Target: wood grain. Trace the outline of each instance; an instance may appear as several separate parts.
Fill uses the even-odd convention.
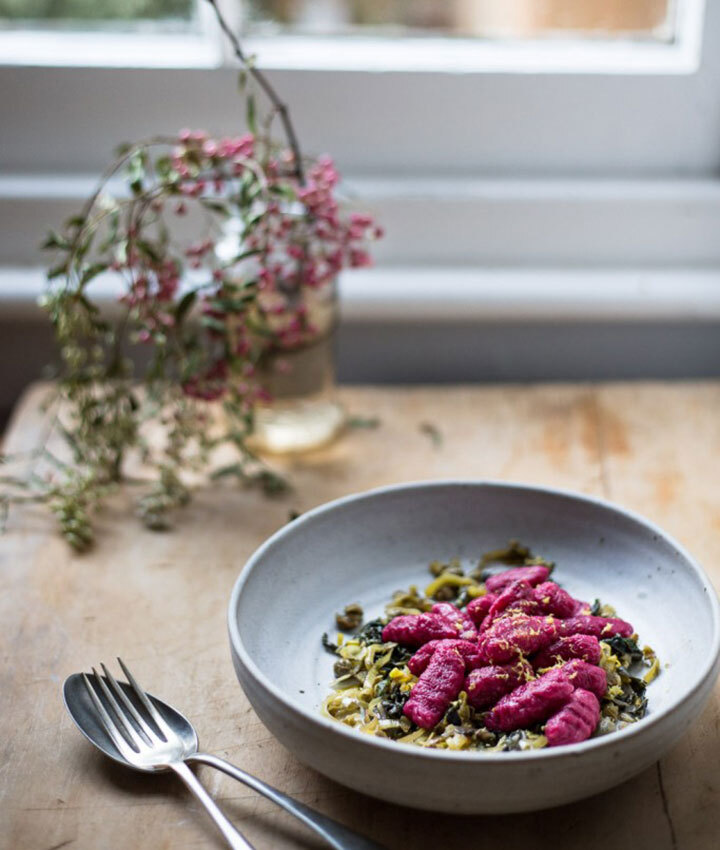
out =
[[[346,388],[341,392],[350,412],[381,418],[379,429],[352,431],[331,448],[302,458],[276,462],[294,479],[296,494],[277,502],[223,485],[199,493],[172,533],[143,531],[134,517],[129,495],[119,496],[100,519],[97,547],[88,555],[73,555],[55,534],[50,520],[37,507],[13,511],[6,536],[0,540],[0,653],[0,848],[31,850],[144,847],[184,849],[222,846],[205,815],[172,777],[143,777],[108,762],[81,738],[64,712],[59,688],[66,675],[122,653],[147,687],[180,708],[195,721],[203,745],[302,800],[362,831],[389,848],[521,847],[606,849],[609,845],[657,850],[708,850],[717,846],[720,730],[719,691],[701,719],[662,762],[621,787],[581,803],[535,814],[481,818],[440,816],[384,804],[346,789],[302,766],[268,734],[245,700],[232,670],[225,629],[225,610],[231,586],[246,558],[263,539],[285,522],[291,509],[303,510],[344,494],[392,482],[454,476],[492,478],[560,486],[612,498],[660,523],[689,547],[718,583],[720,576],[720,383],[424,388]],[[307,831],[256,794],[205,768],[201,777],[258,850],[321,847]],[[37,388],[26,395],[13,420],[6,443],[7,451],[34,446],[41,428]],[[443,436],[437,447],[420,428],[422,422],[434,423]]]

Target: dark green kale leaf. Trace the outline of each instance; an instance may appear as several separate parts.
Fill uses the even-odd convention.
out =
[[[393,649],[391,656],[387,663],[380,668],[382,673],[387,675],[392,669],[405,666],[413,654],[413,651],[405,647],[398,645],[396,645]]]
[[[321,638],[322,646],[329,652],[335,654],[338,648],[336,644],[332,643],[329,639],[327,633],[323,633]]]
[[[409,692],[402,692],[398,686],[393,686],[382,699],[380,703],[381,710],[387,719],[398,720],[403,717],[403,709],[405,704],[410,696]]]
[[[623,659],[630,658],[623,666],[627,666],[642,661],[643,655],[636,642],[630,638],[626,638],[616,635],[608,639],[603,638],[603,642],[607,643],[611,648],[614,654]]]
[[[367,622],[359,632],[357,636],[360,641],[367,645],[378,643],[382,643],[382,632],[384,625],[379,617],[375,619]]]

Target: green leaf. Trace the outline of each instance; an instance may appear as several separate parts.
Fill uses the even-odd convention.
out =
[[[106,251],[111,247],[117,238],[120,220],[120,215],[119,210],[115,210],[109,214],[108,231],[106,238],[99,246],[99,250],[104,253]]]
[[[172,159],[167,155],[160,155],[155,161],[155,169],[157,173],[162,179],[166,179],[172,172]]]
[[[256,108],[254,95],[248,94],[246,102],[246,120],[248,128],[252,134],[257,134],[256,113]]]
[[[84,216],[79,214],[69,217],[65,222],[65,226],[69,228],[70,227],[82,227],[86,220]]]
[[[443,441],[443,437],[441,432],[435,424],[428,422],[424,422],[419,425],[419,430],[429,438],[435,448],[441,448]]]
[[[244,480],[247,477],[240,463],[233,463],[217,469],[212,472],[210,476],[211,480],[216,480],[227,477],[234,476]]]
[[[244,311],[248,304],[255,302],[258,297],[254,294],[249,294],[234,298],[217,298],[210,301],[209,306],[213,309],[221,312],[232,313],[239,313]]]
[[[230,212],[226,204],[222,202],[201,197],[200,202],[205,208],[226,218],[230,217]]]
[[[241,261],[250,257],[262,254],[263,250],[258,248],[244,251],[237,255],[232,258],[231,263],[237,263]]]
[[[176,321],[180,323],[191,309],[197,298],[197,290],[190,290],[181,298],[176,307],[175,312]]]
[[[290,486],[286,479],[270,470],[261,470],[255,477],[255,481],[259,484],[265,496],[277,496],[285,494],[290,490]]]
[[[80,282],[83,287],[86,284],[91,280],[108,268],[108,264],[103,262],[97,262],[85,268],[80,278]]]
[[[206,327],[210,329],[215,330],[224,334],[226,332],[226,328],[224,323],[215,317],[211,316],[203,316],[201,320],[201,324]]]
[[[156,248],[148,241],[140,239],[136,239],[134,243],[138,252],[146,256],[154,262],[160,262],[162,258]]]
[[[67,239],[54,230],[50,230],[41,246],[42,249],[62,249],[66,250],[70,248],[70,244]]]
[[[295,190],[290,186],[283,184],[271,184],[268,188],[271,193],[279,195],[289,200],[296,200],[297,196]]]
[[[376,416],[372,417],[356,416],[350,416],[347,421],[347,425],[349,428],[360,429],[375,429],[379,427],[381,423],[380,418]]]
[[[265,337],[269,339],[274,339],[276,335],[272,329],[249,318],[246,321],[247,328],[259,336]]]
[[[47,279],[51,280],[64,274],[67,274],[67,260],[49,269],[47,273]]]
[[[84,294],[78,293],[76,296],[77,299],[90,314],[95,314],[99,313],[99,308],[91,302],[89,300]]]
[[[127,174],[130,188],[134,195],[140,195],[143,190],[143,182],[146,176],[146,156],[144,151],[137,151],[129,158],[127,169]]]
[[[244,218],[244,223],[247,228],[252,228],[262,219],[265,214],[264,210],[260,210]]]
[[[95,237],[95,233],[91,232],[86,239],[82,240],[77,247],[75,253],[75,257],[77,262],[81,261],[89,252]]]

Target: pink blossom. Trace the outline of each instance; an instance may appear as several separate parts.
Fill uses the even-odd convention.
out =
[[[249,340],[245,338],[242,338],[236,342],[234,350],[236,355],[240,357],[244,356],[250,351],[251,347]]]
[[[227,360],[222,359],[217,361],[208,368],[192,377],[183,383],[182,387],[184,394],[202,400],[211,401],[220,398],[227,391],[227,380],[229,372]]]
[[[366,214],[352,213],[350,216],[350,222],[363,228],[370,227],[373,223],[372,217]]]
[[[367,251],[359,250],[355,249],[350,251],[350,265],[353,267],[365,267],[372,264],[372,259]]]

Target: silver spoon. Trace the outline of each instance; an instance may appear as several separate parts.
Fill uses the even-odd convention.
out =
[[[145,772],[174,771],[201,801],[230,845],[238,850],[252,850],[251,845],[241,836],[220,811],[186,764],[196,762],[217,768],[271,800],[296,817],[322,837],[334,850],[384,850],[381,846],[297,801],[219,757],[199,752],[197,734],[191,723],[177,710],[141,689],[123,662],[117,658],[128,682],[117,682],[105,665],[101,665],[105,675],[101,676],[93,669],[93,675],[73,674],[66,679],[63,686],[63,696],[66,707],[75,724],[87,739],[115,761]]]

